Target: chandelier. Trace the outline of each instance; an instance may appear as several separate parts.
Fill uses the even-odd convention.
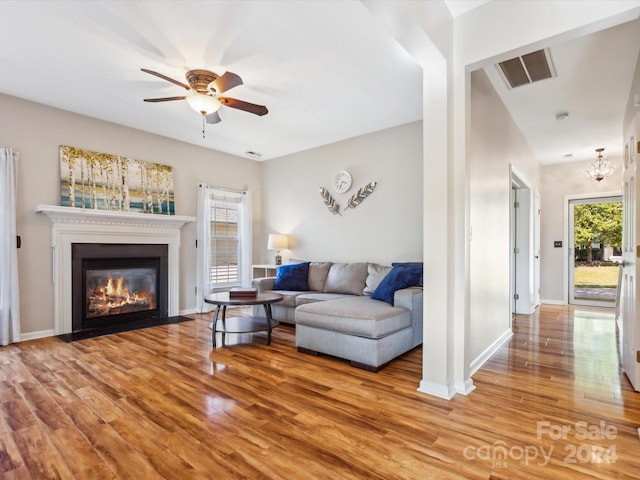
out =
[[[596,181],[600,181],[609,176],[617,169],[611,165],[608,159],[603,157],[602,152],[606,149],[602,148],[599,148],[595,150],[598,154],[596,159],[592,165],[587,169],[585,170],[585,174],[590,177],[596,180]]]

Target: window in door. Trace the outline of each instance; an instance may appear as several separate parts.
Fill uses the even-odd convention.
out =
[[[569,205],[569,224],[571,245],[569,263],[569,298],[571,304],[614,307],[616,302],[619,264],[621,260],[622,230],[622,207],[621,196],[570,200]]]

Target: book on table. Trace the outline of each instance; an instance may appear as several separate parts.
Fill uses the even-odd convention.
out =
[[[255,298],[257,295],[257,288],[248,288],[234,287],[229,292],[229,298]]]

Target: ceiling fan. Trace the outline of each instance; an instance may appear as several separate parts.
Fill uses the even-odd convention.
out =
[[[205,123],[215,124],[221,121],[218,110],[222,105],[262,116],[268,113],[267,107],[228,97],[217,96],[243,83],[241,77],[234,73],[228,71],[220,76],[213,72],[207,70],[197,69],[186,72],[186,78],[188,85],[157,72],[142,68],[143,72],[153,75],[170,82],[185,89],[188,93],[183,96],[144,99],[144,101],[153,103],[178,100],[186,100],[191,108],[203,115],[203,139]]]

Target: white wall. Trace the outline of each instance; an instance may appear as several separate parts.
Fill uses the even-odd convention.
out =
[[[612,164],[618,167],[612,176],[598,182],[586,176],[584,171],[593,161],[572,162],[545,166],[541,168],[541,211],[541,302],[546,303],[564,303],[564,294],[568,289],[567,279],[564,272],[568,261],[567,242],[565,235],[566,220],[564,216],[565,195],[574,195],[610,193],[621,194],[621,158],[609,157]],[[554,241],[563,241],[563,248],[554,248]],[[594,150],[594,160],[597,154]]]
[[[437,249],[440,256],[429,268],[438,278],[438,284],[425,284],[425,336],[421,391],[448,398],[456,391],[467,393],[473,388],[469,375],[469,362],[477,349],[471,346],[473,337],[471,325],[471,285],[478,279],[471,279],[469,230],[471,214],[469,143],[473,128],[469,119],[469,71],[494,63],[497,57],[507,58],[515,52],[526,50],[537,44],[547,46],[552,37],[556,40],[582,34],[635,18],[640,2],[604,1],[589,2],[588,9],[580,2],[560,0],[548,1],[489,2],[453,20],[441,8],[443,2],[375,1],[362,0],[379,21],[422,66],[424,71],[424,134],[425,150],[424,163],[431,168],[425,171],[425,228],[436,222],[445,240],[443,247]],[[425,252],[429,251],[430,237],[425,233]],[[524,166],[523,173],[531,181],[531,176]],[[439,168],[446,162],[448,168]]]
[[[268,233],[284,233],[290,235],[290,249],[283,252],[283,258],[298,258],[319,261],[368,261],[386,264],[397,261],[422,261],[423,217],[422,204],[422,122],[416,122],[261,163],[262,185],[262,204],[264,220],[260,241],[262,260],[272,264],[274,252],[266,250]],[[331,187],[335,173],[345,169],[352,173],[353,185],[345,194],[336,194]],[[355,209],[345,209],[348,200],[358,189],[372,181],[378,182],[375,190]],[[325,206],[319,192],[320,187],[329,188],[331,194],[341,206],[341,215],[333,215]]]
[[[519,0],[515,1],[491,1],[456,18],[455,23],[456,36],[464,65],[475,67],[487,65],[487,60],[493,63],[532,51],[532,47],[544,48],[550,44],[584,35],[628,21],[637,19],[640,5],[639,0],[592,0],[579,2],[575,0]]]
[[[637,61],[632,83],[625,109],[623,130],[626,132],[636,115],[640,111],[640,107],[636,105],[639,100],[640,102],[640,56],[639,54]]]
[[[21,328],[24,335],[53,331],[53,297],[50,223],[46,216],[34,212],[38,204],[60,205],[59,181],[60,169],[58,149],[60,145],[68,145],[101,152],[123,155],[140,160],[172,165],[175,173],[174,190],[176,215],[196,216],[196,184],[200,182],[237,189],[247,188],[252,191],[254,200],[253,210],[256,223],[261,221],[260,195],[260,167],[257,162],[202,148],[170,139],[0,94],[0,145],[12,148],[20,152],[17,211],[17,232],[22,238],[22,248],[18,250],[18,266],[20,278],[21,310]],[[179,307],[181,311],[195,308],[195,224],[188,224],[182,229],[180,260],[180,296]]]
[[[537,188],[539,166],[531,150],[498,96],[484,71],[480,70],[471,73],[470,147],[468,153],[470,184],[470,223],[472,230],[470,246],[470,302],[469,357],[473,363],[482,353],[509,330],[511,313],[510,284],[510,214],[511,208],[510,195],[511,191],[510,164],[515,166],[522,175],[526,176],[533,188]]]

